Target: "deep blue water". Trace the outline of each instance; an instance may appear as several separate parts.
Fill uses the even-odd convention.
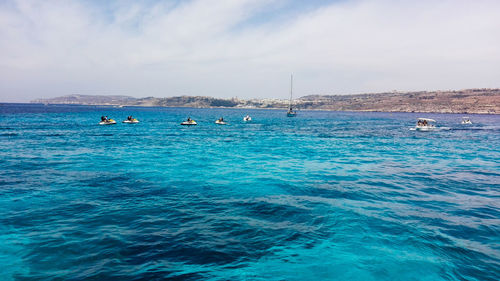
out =
[[[459,125],[461,114],[371,113],[301,111],[296,118],[286,118],[284,110],[201,109],[183,108],[128,108],[2,104],[0,110],[0,280],[384,280],[500,280],[500,115],[470,115],[473,126]],[[430,132],[409,131],[417,117],[432,117],[449,130]],[[139,124],[96,125],[103,114],[120,121],[131,114],[141,120]],[[199,122],[198,126],[185,128],[178,124],[188,116]],[[221,127],[212,122],[222,115],[230,124]],[[254,121],[246,124],[240,120],[249,113]]]

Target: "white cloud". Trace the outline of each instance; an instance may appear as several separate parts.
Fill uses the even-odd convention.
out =
[[[286,13],[276,7],[291,6],[284,0],[157,2],[120,2],[89,4],[85,1],[18,1],[0,3],[0,93],[2,101],[24,101],[34,98],[76,93],[97,94],[103,93],[139,96],[207,95],[223,97],[287,97],[289,73],[295,72],[297,96],[308,94],[337,94],[393,90],[448,89],[479,87],[499,87],[500,39],[500,2],[494,1],[362,1],[334,2],[301,12],[303,2],[293,3],[296,12]],[[264,14],[265,19],[253,19]]]

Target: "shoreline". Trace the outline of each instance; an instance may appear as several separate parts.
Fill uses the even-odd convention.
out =
[[[372,112],[407,112],[436,113],[473,114],[500,114],[500,88],[491,89],[487,88],[475,89],[436,91],[394,92],[358,94],[352,95],[307,95],[292,100],[275,98],[262,98],[240,99],[236,97],[232,98],[220,98],[205,96],[189,96],[153,97],[137,98],[130,96],[106,95],[87,95],[75,94],[51,98],[31,100],[31,103],[52,104],[72,104],[102,106],[114,106],[118,107],[133,106],[183,107],[202,108],[230,108],[253,109],[277,109],[288,108],[290,101],[294,108],[305,110]]]
[[[144,108],[185,108],[208,109],[227,109],[250,110],[287,110],[287,108],[271,107],[225,107],[219,106],[215,107],[204,107],[182,106],[174,106],[152,105],[131,105],[109,104],[90,104],[68,103],[38,103],[34,102],[22,103],[0,102],[0,106],[6,104],[33,105],[56,106],[78,106],[101,107],[109,107],[117,109],[131,108],[135,107]],[[473,111],[463,112],[450,112],[428,111],[392,111],[370,110],[346,110],[324,109],[300,109],[299,107],[298,111],[314,111],[337,112],[355,112],[360,113],[364,112],[385,113],[411,113],[434,114],[458,114],[456,115],[465,114],[488,115],[500,115],[500,113],[492,112],[477,112]]]

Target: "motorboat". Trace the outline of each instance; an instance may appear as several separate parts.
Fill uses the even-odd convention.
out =
[[[189,126],[196,125],[197,125],[197,122],[196,121],[189,118],[188,119],[188,120],[182,122],[181,125]]]
[[[247,122],[252,120],[252,118],[248,115],[246,115],[243,119],[243,121]]]
[[[419,118],[418,117],[416,126],[414,129],[418,131],[432,131],[436,129],[435,123],[437,122],[433,119],[425,118]]]
[[[461,124],[465,124],[464,125],[468,124],[472,124],[472,122],[471,122],[469,117],[462,117],[462,119]]]
[[[99,125],[112,125],[118,123],[115,120],[111,119],[107,119],[105,120],[104,120],[100,122],[99,121]]]

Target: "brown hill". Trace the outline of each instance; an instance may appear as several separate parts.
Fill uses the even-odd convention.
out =
[[[315,95],[300,97],[298,104],[301,108],[308,109],[318,109],[348,111],[373,111],[396,112],[429,112],[452,113],[488,113],[496,114],[500,113],[500,89],[467,89],[469,90],[449,91],[417,92],[397,93],[384,93],[352,95],[327,95],[321,96]]]
[[[455,91],[409,92],[402,93],[398,92],[377,93],[373,94],[341,95],[308,95],[293,101],[295,107],[302,109],[346,111],[373,111],[396,112],[427,112],[450,113],[471,113],[500,114],[500,89],[468,89]],[[143,106],[188,107],[205,107],[268,108],[286,108],[289,100],[273,99],[253,99],[249,100],[231,99],[225,99],[201,96],[182,96],[163,98],[150,97],[144,98],[135,98],[127,96],[102,96],[71,95],[50,99],[40,99],[31,101],[37,103],[66,104],[101,105]]]

